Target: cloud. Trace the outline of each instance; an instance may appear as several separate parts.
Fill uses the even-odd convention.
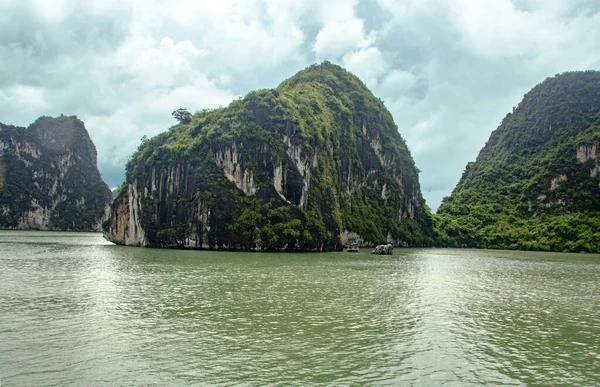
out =
[[[184,27],[187,32],[185,36],[196,44],[206,49],[211,60],[205,64],[206,70],[213,73],[229,70],[240,72],[250,71],[258,67],[276,67],[282,63],[294,61],[302,57],[299,49],[303,42],[303,33],[297,26],[299,18],[305,10],[301,6],[288,2],[276,1],[266,2],[253,0],[243,1],[233,1],[229,0],[215,2],[189,1],[188,0],[173,3],[170,14],[170,20]]]
[[[220,106],[254,89],[275,87],[279,82],[312,63],[326,59],[339,63],[358,75],[375,94],[386,102],[421,171],[421,186],[429,205],[435,209],[442,197],[450,193],[467,162],[473,160],[493,129],[530,88],[547,77],[566,70],[600,69],[600,4],[595,0],[490,0],[485,2],[465,0],[343,0],[294,2],[285,0],[223,0],[216,2],[184,0],[107,0],[102,2],[67,0],[0,0],[0,121],[25,126],[41,115],[76,114],[84,121],[98,149],[100,171],[111,187],[121,185],[126,158],[136,149],[143,135],[154,136],[174,123],[170,112],[180,107],[195,109]]]
[[[385,75],[378,90],[382,92],[384,96],[388,95],[392,96],[400,91],[404,93],[409,92],[417,87],[419,83],[419,78],[414,74],[409,71],[406,71],[394,69],[385,73]]]
[[[369,47],[369,48],[347,53],[342,60],[344,66],[349,70],[361,78],[365,83],[371,87],[375,87],[378,83],[378,79],[387,71],[388,65],[377,47]]]
[[[45,96],[45,91],[44,89],[26,85],[17,84],[4,90],[0,90],[0,102],[3,104],[17,105],[26,107],[31,111],[37,111],[45,109],[49,106],[49,104]]]
[[[354,19],[335,21],[327,24],[319,31],[314,44],[314,50],[318,59],[337,58],[341,56],[349,50],[358,48],[367,47],[372,43],[372,38],[365,38],[362,21],[355,18]]]

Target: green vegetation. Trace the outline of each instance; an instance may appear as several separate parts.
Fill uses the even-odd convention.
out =
[[[359,79],[338,66],[326,62],[310,67],[280,84],[276,89],[255,91],[233,102],[226,108],[202,110],[163,133],[142,143],[127,165],[127,182],[134,184],[139,192],[147,192],[143,198],[143,227],[150,244],[175,247],[204,239],[213,247],[226,246],[230,248],[276,250],[335,250],[341,248],[340,234],[345,230],[358,232],[368,244],[380,244],[391,238],[399,244],[426,245],[432,242],[432,220],[421,196],[417,171],[407,147],[383,102],[373,96]],[[230,181],[243,178],[244,172],[254,191],[248,194],[239,189],[241,183]],[[209,208],[211,218],[199,225],[197,212]],[[171,174],[177,174],[178,184],[167,188],[166,182]]]
[[[468,164],[458,184],[450,196],[444,199],[435,217],[437,243],[442,246],[455,246],[533,250],[600,252],[600,178],[598,171],[600,160],[600,73],[592,71],[566,73],[547,79],[529,92],[513,113],[509,113],[481,151],[475,162]]]
[[[235,233],[241,233],[245,240],[257,241],[262,249],[269,250],[276,250],[283,249],[289,246],[294,246],[296,250],[311,250],[320,249],[325,244],[331,242],[332,233],[327,231],[323,222],[314,212],[305,211],[300,207],[293,207],[286,205],[274,208],[275,200],[271,200],[265,204],[261,204],[260,200],[256,197],[239,197],[236,202],[242,205],[238,209],[240,216],[227,228]],[[292,215],[291,211],[298,212]],[[233,195],[239,195],[236,191]]]

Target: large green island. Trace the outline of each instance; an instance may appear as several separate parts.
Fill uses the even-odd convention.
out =
[[[433,230],[431,216],[421,195],[417,170],[407,147],[383,102],[374,96],[358,78],[338,66],[326,62],[309,67],[283,82],[275,89],[252,92],[224,108],[200,111],[192,116],[180,115],[180,124],[142,144],[127,165],[126,180],[113,204],[110,217],[104,224],[104,236],[116,244],[181,248],[197,248],[275,251],[325,251],[340,250],[344,244],[373,245],[386,242],[399,246],[423,246],[432,244]]]

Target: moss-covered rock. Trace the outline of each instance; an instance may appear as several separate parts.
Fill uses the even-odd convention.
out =
[[[106,223],[105,237],[113,242],[130,245],[194,248],[222,248],[252,250],[284,250],[307,251],[339,250],[345,242],[341,236],[353,232],[358,234],[363,244],[372,245],[388,242],[398,245],[424,245],[431,242],[432,229],[431,218],[422,198],[414,162],[389,112],[358,78],[338,66],[326,62],[303,70],[274,89],[253,92],[223,108],[196,112],[189,123],[182,123],[143,143],[127,165],[127,180],[113,206],[110,220]]]

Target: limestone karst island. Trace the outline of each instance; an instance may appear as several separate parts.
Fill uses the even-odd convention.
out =
[[[433,231],[431,217],[420,192],[417,170],[407,147],[383,102],[375,97],[358,78],[338,66],[327,63],[312,66],[281,83],[276,89],[253,92],[221,109],[202,111],[166,132],[144,143],[128,162],[126,181],[112,207],[110,216],[104,227],[104,235],[110,241],[126,245],[280,251],[312,251],[339,250],[351,238],[364,246],[387,242],[400,246],[423,246],[432,244]]]
[[[56,118],[41,117],[27,128],[4,125],[0,122],[0,229],[84,231],[100,231],[103,220],[106,216],[112,197],[110,189],[102,180],[97,167],[97,157],[96,150],[82,121],[74,117],[61,116]]]
[[[560,73],[534,87],[492,133],[475,162],[469,163],[455,189],[442,203],[436,214],[431,214],[421,195],[417,167],[386,106],[354,75],[328,61],[301,71],[274,89],[254,91],[223,108],[197,111],[194,115],[182,110],[175,116],[180,122],[165,132],[142,143],[126,165],[126,178],[114,202],[96,167],[96,151],[82,122],[75,117],[40,118],[27,129],[0,124],[0,229],[21,229],[89,231],[102,229],[106,239],[122,245],[199,249],[221,249],[267,251],[337,251],[346,246],[374,246],[388,243],[396,247],[436,246],[584,252],[600,252],[600,73],[593,71]]]

